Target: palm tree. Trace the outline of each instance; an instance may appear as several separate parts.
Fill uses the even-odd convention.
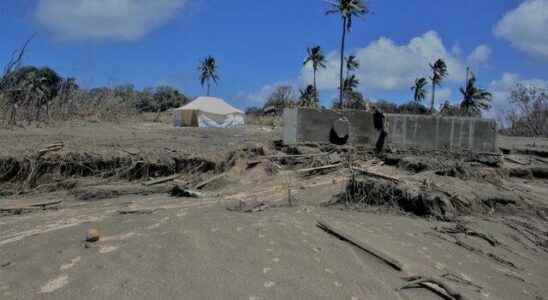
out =
[[[432,97],[430,111],[432,113],[434,109],[435,101],[435,90],[436,86],[439,86],[444,78],[448,75],[446,63],[441,59],[438,59],[434,64],[430,64],[430,67],[433,73],[433,76],[431,77],[432,85]]]
[[[304,107],[318,107],[316,99],[317,99],[317,94],[315,89],[313,85],[309,85],[304,89],[300,90],[300,97],[299,106]]]
[[[349,76],[351,71],[355,71],[355,70],[359,69],[360,65],[359,61],[357,60],[356,56],[352,55],[349,56],[349,57],[345,59],[346,63],[346,71],[347,69],[346,78],[350,77]]]
[[[340,104],[342,107],[343,101],[343,85],[344,81],[343,77],[344,69],[344,55],[346,36],[347,31],[351,31],[352,21],[352,17],[360,17],[370,12],[369,8],[364,4],[362,0],[325,0],[330,4],[330,8],[325,14],[339,14],[342,19],[342,36],[340,54],[340,82],[339,86],[340,92]]]
[[[343,91],[346,92],[351,92],[355,90],[358,86],[359,84],[359,79],[357,79],[356,75],[351,75],[351,76],[345,79],[343,83]]]
[[[426,95],[426,90],[425,88],[428,83],[426,78],[422,77],[424,78],[417,78],[413,87],[410,89],[414,91],[414,100],[416,103],[420,103],[425,99]]]
[[[202,86],[207,83],[207,96],[211,95],[210,94],[210,88],[211,82],[212,80],[215,84],[219,80],[219,76],[217,74],[217,65],[215,59],[211,56],[207,56],[201,63],[199,68],[200,72],[200,81]]]
[[[460,106],[463,112],[468,115],[480,115],[481,110],[486,110],[490,108],[490,103],[493,97],[491,93],[482,88],[476,87],[476,78],[474,74],[470,72],[470,76],[468,76],[467,82],[465,88],[460,88],[460,91],[463,96],[463,99]]]
[[[326,60],[324,54],[323,54],[320,46],[314,46],[316,47],[308,48],[307,51],[307,57],[304,62],[303,65],[307,65],[310,61],[312,63],[313,73],[314,78],[313,85],[314,91],[316,91],[315,96],[317,99],[317,84],[316,77],[317,71],[321,68],[326,68],[325,64]]]

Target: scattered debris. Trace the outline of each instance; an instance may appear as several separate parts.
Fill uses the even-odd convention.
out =
[[[411,276],[402,279],[409,282],[407,284],[397,289],[398,291],[405,289],[415,288],[418,286],[429,289],[437,294],[440,291],[431,286],[431,284],[435,285],[444,290],[448,299],[455,300],[464,300],[468,299],[465,296],[458,292],[452,287],[440,279],[431,277],[415,276]]]
[[[312,168],[301,169],[296,171],[297,173],[304,174],[309,174],[315,172],[321,171],[323,172],[331,170],[337,168],[341,167],[344,164],[340,163],[337,163],[339,164],[335,164],[324,166]]]
[[[173,181],[183,176],[181,175],[175,175],[171,176],[154,180],[143,183],[144,186],[150,186],[164,183],[168,182]]]
[[[244,201],[240,200],[237,206],[230,208],[226,208],[230,211],[242,212],[249,213],[261,212],[271,207],[270,204],[266,203],[267,202],[253,200],[249,201]]]
[[[148,209],[144,208],[146,209],[132,209],[120,210],[117,212],[121,215],[146,215],[155,213],[158,209]]]
[[[476,288],[476,292],[480,292],[483,288],[482,286],[477,284],[472,281],[465,278],[464,277],[454,273],[446,273],[441,276],[441,277],[447,280],[452,281],[458,283],[462,285],[467,285]]]
[[[486,234],[485,233],[469,229],[468,227],[461,223],[457,223],[454,227],[447,227],[435,228],[435,230],[441,233],[454,234],[462,234],[479,238],[484,240],[494,247],[498,246],[501,244],[494,236]]]
[[[400,179],[395,177],[379,173],[356,167],[352,167],[352,170],[357,171],[361,173],[366,175],[383,179],[392,181],[392,182],[396,183],[396,184],[400,182]]]
[[[177,197],[196,198],[204,198],[204,194],[194,191],[188,189],[182,188],[178,185],[175,185],[170,192],[171,197]]]
[[[64,202],[61,200],[57,200],[59,201],[53,201],[38,203],[32,204],[29,206],[34,207],[39,207],[45,209],[47,207],[58,205]]]
[[[100,240],[100,235],[98,230],[96,229],[89,229],[86,235],[85,240],[86,242],[90,243],[94,243]]]
[[[342,231],[335,228],[324,221],[318,221],[317,224],[318,227],[326,232],[335,236],[342,240],[347,242],[372,255],[383,261],[391,267],[398,271],[403,271],[404,268],[402,263],[386,254],[379,251],[363,242],[357,240],[348,235]]]
[[[228,175],[225,173],[221,173],[223,174],[217,175],[215,176],[199,183],[194,188],[200,190],[203,189],[209,185],[210,185],[218,181],[225,179],[225,177]]]
[[[58,143],[52,144],[43,149],[39,151],[40,156],[41,155],[45,154],[49,152],[56,152],[61,150],[64,148],[64,144],[65,143],[62,142]]]

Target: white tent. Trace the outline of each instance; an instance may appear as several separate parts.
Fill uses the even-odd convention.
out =
[[[235,128],[245,126],[245,113],[233,107],[221,99],[213,97],[198,97],[195,100],[188,104],[175,110],[175,127],[189,127],[212,128]]]

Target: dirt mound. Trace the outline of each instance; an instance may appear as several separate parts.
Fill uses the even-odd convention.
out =
[[[456,178],[450,179],[446,177],[425,175],[425,176],[398,182],[383,179],[364,176],[356,176],[349,181],[345,192],[338,196],[338,203],[360,208],[371,207],[382,207],[396,209],[422,217],[431,216],[443,220],[452,220],[457,216],[473,214],[491,214],[495,212],[505,213],[522,212],[534,212],[534,208],[522,200],[516,192],[505,190],[501,190],[496,186],[487,182],[468,182]]]
[[[197,157],[171,157],[137,156],[133,155],[113,157],[86,153],[54,153],[43,157],[35,158],[26,157],[21,159],[10,157],[0,159],[0,184],[16,186],[28,190],[33,189],[38,186],[50,184],[72,178],[83,178],[88,177],[124,179],[130,181],[161,177],[176,174],[187,174],[217,172],[223,168],[223,164],[219,162]]]

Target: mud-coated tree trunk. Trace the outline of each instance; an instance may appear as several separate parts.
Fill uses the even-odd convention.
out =
[[[434,109],[435,101],[435,91],[436,85],[433,81],[432,83],[432,95],[431,102],[430,113],[432,114]]]
[[[344,78],[343,80],[344,66],[344,56],[345,42],[347,26],[347,18],[343,17],[343,24],[342,39],[341,43],[340,64],[340,82],[339,86],[340,94],[340,107],[342,110],[343,106],[343,86]]]

